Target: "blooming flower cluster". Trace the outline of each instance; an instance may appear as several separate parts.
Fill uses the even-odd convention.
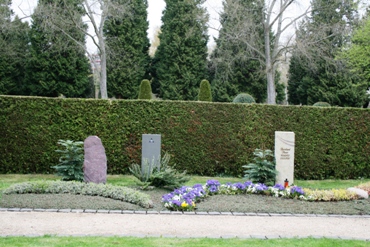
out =
[[[184,186],[178,189],[177,189],[170,193],[162,196],[162,203],[163,201],[165,207],[171,210],[180,211],[191,211],[195,209],[196,205],[195,203],[199,201],[201,197],[202,198],[205,197],[206,193],[202,185],[201,184],[197,184],[192,187],[190,187]]]
[[[208,180],[205,185],[197,184],[192,187],[184,186],[168,194],[162,196],[162,201],[165,207],[171,210],[184,211],[192,211],[196,209],[196,204],[204,197],[217,194],[225,194],[229,195],[238,194],[260,194],[271,195],[277,197],[284,197],[305,199],[303,189],[296,186],[288,188],[284,188],[284,186],[277,184],[272,188],[260,183],[254,184],[250,181],[242,183],[231,183],[221,184],[216,180]]]

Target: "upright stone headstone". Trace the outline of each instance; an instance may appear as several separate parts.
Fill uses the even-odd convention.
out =
[[[276,183],[283,185],[286,178],[289,182],[289,185],[294,183],[294,164],[295,132],[289,132],[275,131],[275,149],[276,169],[278,172],[276,179]]]
[[[159,134],[143,134],[142,137],[142,163],[141,161],[142,168],[142,172],[145,172],[145,166],[147,162],[148,162],[153,165],[160,164],[161,146],[161,135]],[[159,166],[158,169],[160,168]]]
[[[84,163],[83,167],[84,175],[84,182],[102,183],[106,183],[107,171],[107,160],[104,147],[100,138],[96,136],[90,136],[84,140]]]

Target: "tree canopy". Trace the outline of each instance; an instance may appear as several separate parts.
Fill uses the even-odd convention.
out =
[[[205,8],[202,5],[206,0],[165,0],[166,4],[165,10],[163,11],[161,33],[159,34],[160,44],[156,51],[152,66],[152,74],[154,78],[152,85],[154,93],[159,94],[159,98],[174,100],[196,100],[198,95],[199,83],[202,79],[206,78],[207,60],[207,46],[208,38],[206,25],[208,18]]]
[[[148,24],[147,17],[147,0],[133,0],[128,7],[132,9],[129,14],[110,16],[105,22],[104,32],[106,41],[107,51],[107,83],[108,95],[112,97],[128,99],[133,99],[138,97],[138,91],[140,83],[144,78],[148,79],[150,58],[148,53],[150,45],[147,35]]]

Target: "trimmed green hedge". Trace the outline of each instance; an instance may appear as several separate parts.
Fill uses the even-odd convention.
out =
[[[101,138],[107,154],[108,162],[108,172],[112,174],[127,173],[130,163],[140,163],[141,155],[141,134],[162,134],[162,151],[170,153],[179,170],[187,170],[189,174],[210,175],[243,175],[243,166],[253,160],[253,151],[257,148],[274,150],[274,131],[294,131],[296,138],[295,163],[295,177],[302,179],[344,178],[370,177],[370,110],[354,108],[323,108],[304,106],[275,106],[271,105],[167,101],[115,100],[74,99],[0,96],[0,173],[49,173],[54,172],[50,167],[58,163],[57,143],[58,139],[82,141],[90,135],[96,135]]]

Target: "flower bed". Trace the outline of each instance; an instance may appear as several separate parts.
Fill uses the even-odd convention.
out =
[[[162,196],[162,202],[167,209],[177,211],[192,211],[196,209],[196,204],[206,197],[219,194],[227,195],[244,194],[257,194],[288,198],[294,198],[302,200],[315,201],[326,201],[349,200],[357,199],[357,196],[353,193],[346,190],[322,190],[318,192],[318,190],[313,191],[308,189],[307,190],[297,186],[294,186],[286,188],[278,183],[274,186],[269,186],[259,183],[255,184],[250,181],[247,181],[243,183],[231,183],[221,184],[216,180],[208,180],[205,185],[197,184],[192,187],[184,186],[168,194]]]
[[[192,187],[184,186],[168,194],[162,196],[162,201],[165,207],[171,210],[178,211],[193,211],[196,207],[196,203],[200,202],[204,198],[208,196],[219,194],[233,195],[238,194],[258,194],[271,195],[277,197],[282,197],[299,198],[304,197],[304,192],[301,188],[296,186],[288,188],[284,188],[284,186],[277,184],[275,186],[271,187],[259,183],[255,184],[249,181],[242,183],[231,183],[221,184],[216,180],[208,180],[205,185],[197,184]]]

